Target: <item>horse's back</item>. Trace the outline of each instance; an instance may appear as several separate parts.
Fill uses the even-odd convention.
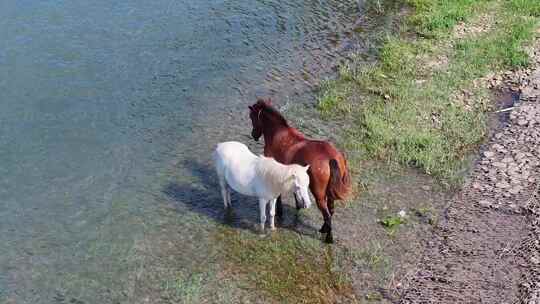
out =
[[[249,149],[245,144],[238,142],[232,141],[227,142],[223,142],[218,144],[215,151],[215,156],[224,159],[235,159],[242,158],[247,159],[251,158],[256,157]]]
[[[219,175],[224,178],[229,185],[236,191],[248,195],[253,195],[253,191],[249,188],[255,173],[254,168],[257,158],[244,144],[237,142],[224,142],[219,144],[218,143],[214,156],[217,170]]]
[[[302,159],[306,165],[314,161],[328,161],[335,158],[338,162],[342,162],[344,158],[340,151],[333,145],[327,141],[315,140],[306,140],[300,148],[296,152],[292,157],[291,163],[297,163],[302,164]]]

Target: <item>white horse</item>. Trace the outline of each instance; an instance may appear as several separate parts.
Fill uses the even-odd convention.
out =
[[[270,229],[275,230],[274,221],[276,200],[279,195],[293,192],[299,202],[306,208],[311,207],[311,201],[309,195],[309,177],[307,173],[309,166],[304,167],[295,164],[289,165],[284,165],[276,161],[272,158],[261,156],[257,156],[250,151],[247,146],[239,142],[230,141],[218,144],[214,156],[215,163],[221,189],[225,208],[231,207],[230,193],[227,185],[239,193],[250,196],[256,196],[259,198],[260,220],[261,231],[264,227],[266,220],[266,205],[270,202]]]

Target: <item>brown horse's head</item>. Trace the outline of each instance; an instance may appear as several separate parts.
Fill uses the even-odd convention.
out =
[[[250,113],[250,117],[252,124],[252,130],[251,135],[257,142],[262,135],[263,131],[262,112],[263,112],[265,108],[271,107],[271,99],[258,99],[256,103],[249,107]]]

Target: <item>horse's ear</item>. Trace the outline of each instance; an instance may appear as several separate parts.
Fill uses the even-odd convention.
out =
[[[310,165],[309,164],[304,167],[303,167],[307,173],[308,169],[309,171]]]
[[[251,110],[249,111],[254,111],[254,110],[253,106],[249,105],[248,108]]]

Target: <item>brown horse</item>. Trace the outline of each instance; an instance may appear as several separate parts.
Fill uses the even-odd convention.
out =
[[[284,164],[310,165],[308,172],[310,179],[310,189],[324,218],[324,223],[319,231],[327,234],[325,240],[329,243],[333,242],[331,219],[334,212],[334,201],[346,199],[351,189],[351,184],[346,159],[330,142],[306,139],[304,135],[294,128],[289,126],[287,121],[277,110],[272,107],[270,100],[259,99],[254,105],[249,106],[252,125],[252,137],[257,141],[263,135],[265,141],[264,152],[265,156],[274,158]],[[280,216],[282,208],[281,198],[278,198],[277,212]],[[297,208],[301,208],[297,201]]]

